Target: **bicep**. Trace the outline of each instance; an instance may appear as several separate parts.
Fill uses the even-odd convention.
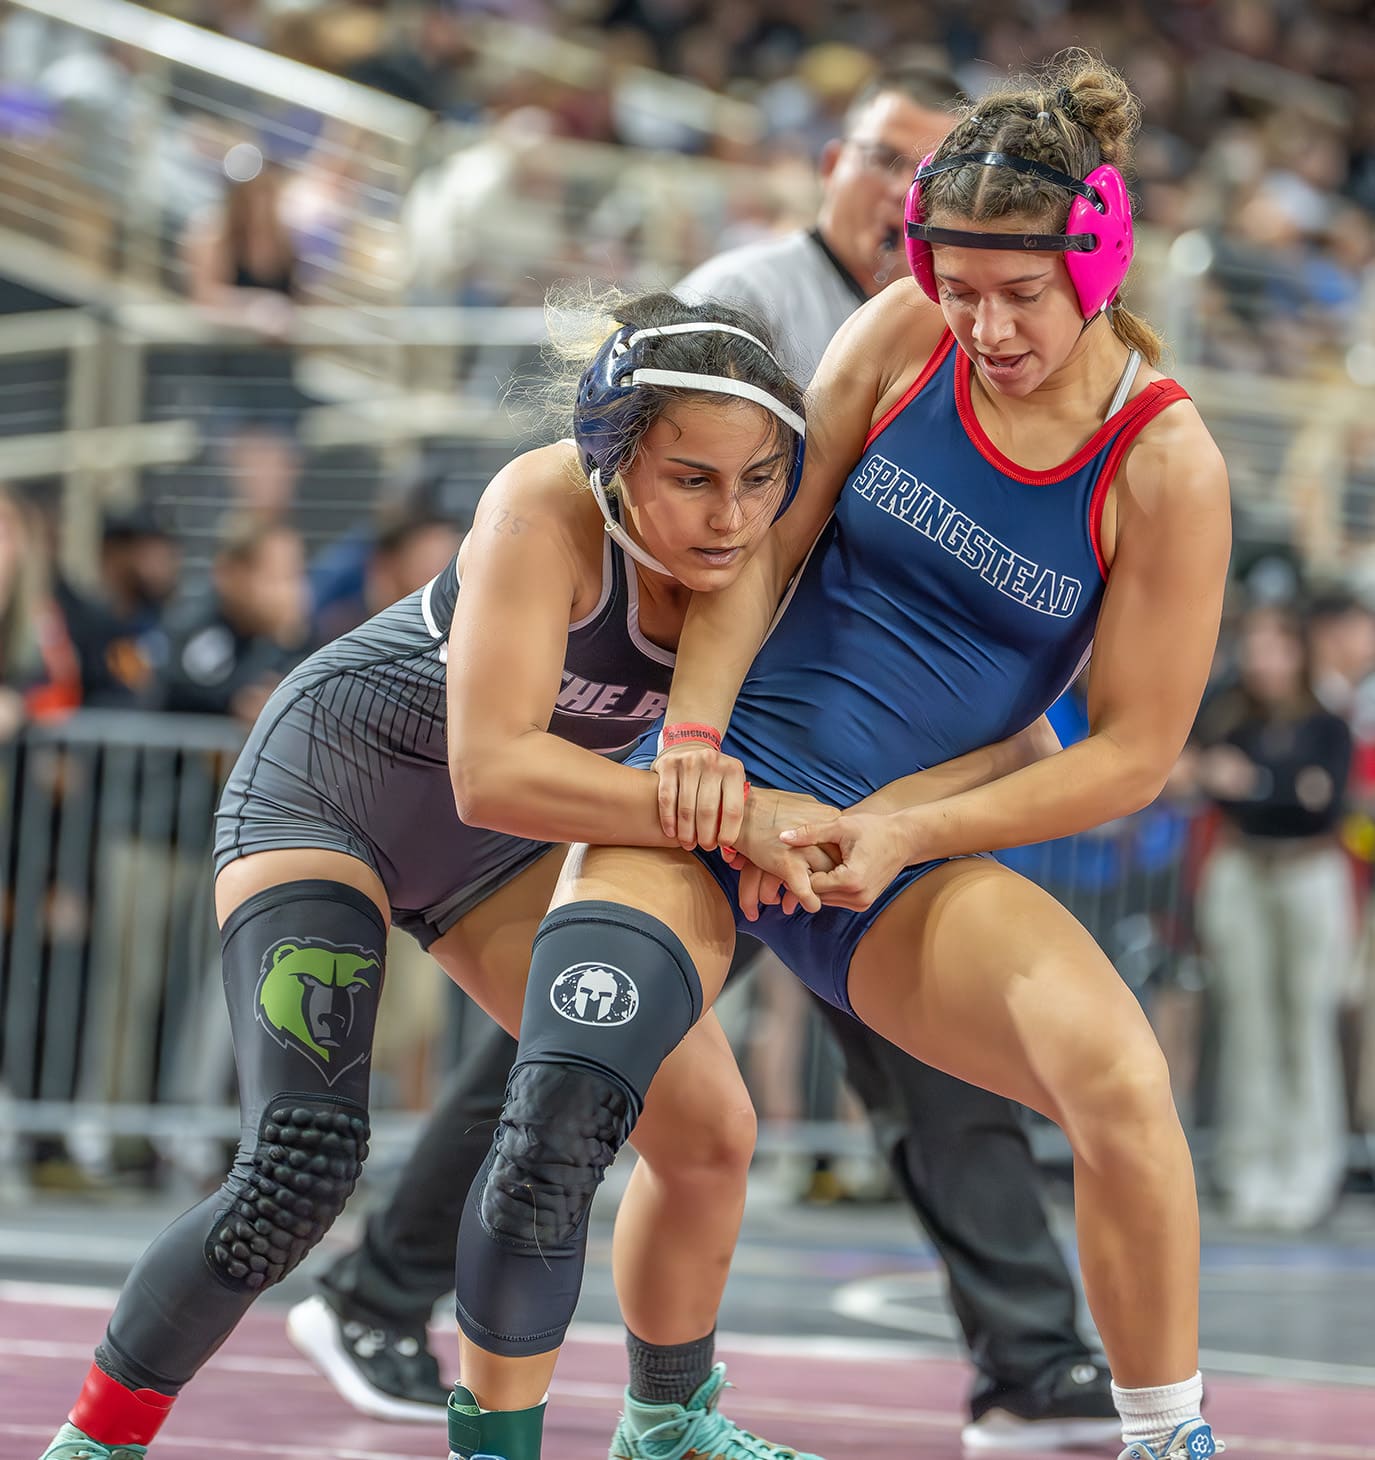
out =
[[[1090,726],[1134,751],[1151,770],[1167,771],[1188,738],[1207,681],[1215,650],[1230,549],[1230,508],[1225,467],[1202,426],[1178,446],[1146,455],[1136,477],[1120,482],[1118,542],[1098,619],[1088,701]]]
[[[554,527],[501,508],[480,513],[465,560],[464,574],[448,642],[447,685],[450,756],[546,728],[561,688],[570,609],[576,584],[568,548]]]
[[[860,461],[873,424],[897,381],[918,372],[940,339],[943,328],[939,311],[915,308],[893,287],[856,310],[840,327],[826,349],[807,392],[807,436],[803,475],[796,502],[778,523],[783,555],[794,571],[831,514],[848,477]]]

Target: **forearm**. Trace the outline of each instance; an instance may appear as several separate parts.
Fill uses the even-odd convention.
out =
[[[657,805],[657,778],[653,771],[626,767],[543,731],[531,731],[500,745],[452,758],[450,768],[456,806],[465,823],[535,840],[635,846],[676,846],[661,833]]]
[[[849,809],[863,812],[890,813],[952,797],[995,781],[1059,751],[1060,745],[1046,717],[1042,718],[1017,735],[889,783]]]
[[[1069,836],[1137,811],[1156,798],[1168,771],[1125,749],[1103,734],[1094,736],[1000,778],[928,804],[912,806],[896,813],[911,850],[911,861],[991,851]]]
[[[724,734],[743,680],[768,632],[784,587],[777,555],[768,544],[760,550],[729,588],[713,593],[699,593],[693,597],[681,635],[665,722],[708,724]]]

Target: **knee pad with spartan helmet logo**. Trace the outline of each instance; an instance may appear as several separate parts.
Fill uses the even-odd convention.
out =
[[[589,901],[565,905],[546,916],[535,939],[515,1069],[532,1063],[577,1064],[604,1075],[624,1088],[631,1102],[632,1119],[638,1118],[648,1087],[664,1058],[673,1050],[702,1013],[702,992],[699,978],[686,948],[667,925],[646,913],[611,902]]]
[[[701,983],[688,953],[671,929],[650,915],[610,902],[581,902],[559,908],[545,919],[535,941],[518,1048],[493,1146],[465,1207],[457,1261],[457,1317],[467,1338],[490,1352],[518,1356],[545,1352],[561,1343],[578,1296],[586,1246],[586,1218],[597,1184],[634,1127],[654,1074],[701,1014]]]

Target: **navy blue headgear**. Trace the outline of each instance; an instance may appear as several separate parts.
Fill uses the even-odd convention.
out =
[[[800,482],[805,444],[805,420],[763,388],[731,377],[658,369],[646,365],[647,345],[661,336],[700,332],[719,332],[741,336],[774,358],[764,342],[741,328],[723,323],[691,321],[653,327],[621,326],[604,342],[580,379],[574,413],[574,438],[582,468],[586,472],[611,536],[643,564],[664,573],[668,571],[629,537],[615,517],[605,493],[605,485],[625,463],[627,442],[633,435],[635,403],[631,392],[636,385],[655,384],[732,395],[763,406],[793,429],[798,439],[787,487],[775,519],[791,504]]]

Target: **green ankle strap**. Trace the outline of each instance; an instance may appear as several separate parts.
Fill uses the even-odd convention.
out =
[[[448,1432],[450,1449],[465,1460],[476,1460],[479,1455],[497,1456],[504,1460],[540,1460],[545,1402],[523,1410],[482,1412],[470,1390],[456,1384],[448,1403]]]

